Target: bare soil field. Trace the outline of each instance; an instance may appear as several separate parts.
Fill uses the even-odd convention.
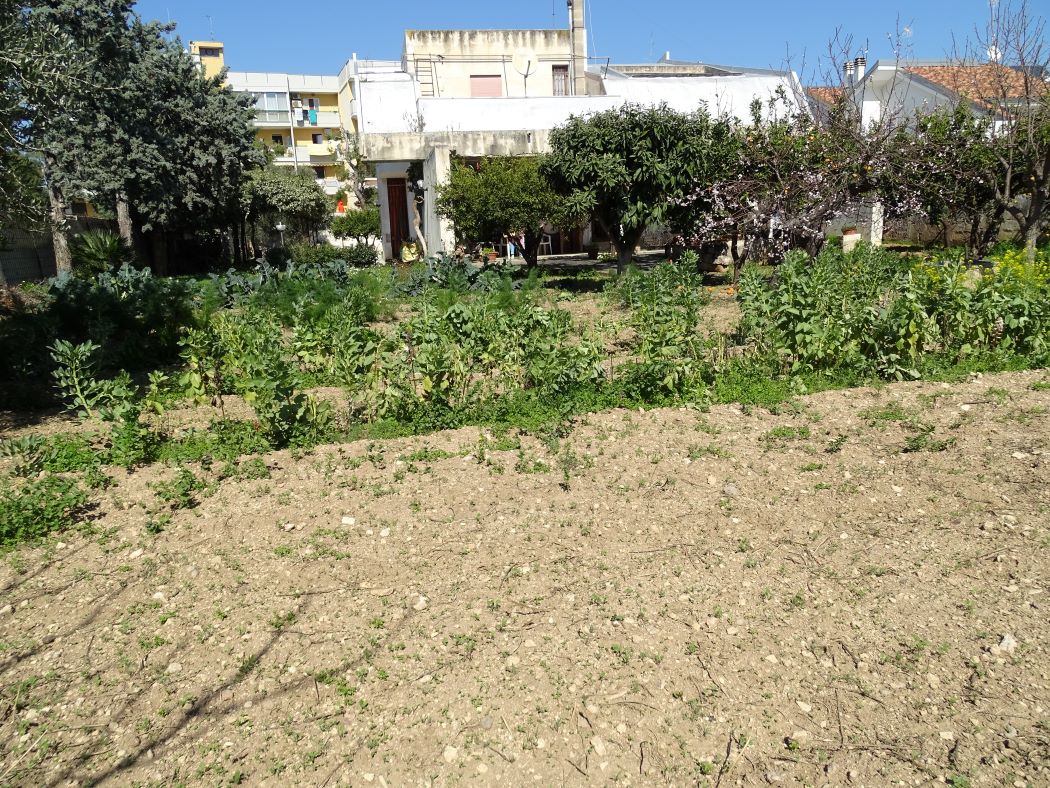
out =
[[[730,407],[601,413],[580,420],[558,442],[465,429],[415,438],[267,454],[238,478],[215,482],[154,535],[146,529],[161,508],[154,485],[176,473],[160,465],[118,476],[84,531],[10,553],[0,569],[0,784],[274,785],[572,784],[1050,785],[1050,514],[1050,395],[1043,374],[979,376],[964,384],[903,384],[805,396],[774,413]]]

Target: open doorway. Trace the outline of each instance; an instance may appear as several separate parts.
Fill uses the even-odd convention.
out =
[[[386,180],[387,190],[387,205],[390,233],[391,256],[394,260],[399,259],[402,246],[409,238],[410,234],[407,207],[407,187],[405,178],[391,178]]]

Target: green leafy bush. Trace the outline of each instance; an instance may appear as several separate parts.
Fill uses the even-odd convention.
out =
[[[609,293],[621,306],[632,310],[630,322],[635,331],[636,360],[621,369],[622,383],[631,396],[647,402],[666,402],[678,399],[703,400],[706,396],[705,374],[708,370],[706,344],[700,329],[701,311],[709,299],[697,270],[697,255],[690,250],[677,261],[662,263],[644,271],[633,267],[609,287]]]
[[[87,501],[87,495],[74,480],[54,475],[47,475],[19,483],[13,483],[9,480],[0,479],[0,547],[9,547],[24,542],[39,539],[52,532],[62,530],[74,524],[77,510]]]
[[[270,315],[249,309],[236,316],[224,312],[215,317],[215,325],[223,343],[226,374],[236,389],[252,407],[261,424],[264,434],[274,447],[281,448],[290,445],[313,445],[332,432],[330,409],[304,393],[297,386],[298,376],[288,348],[284,342],[280,324]]]
[[[514,391],[534,391],[550,399],[568,394],[578,387],[597,383],[603,376],[600,347],[595,341],[577,336],[567,312],[539,307],[526,296],[516,298],[502,290],[449,301],[437,290],[422,302],[416,316],[399,325],[397,333],[388,337],[364,330],[345,345],[348,351],[341,359],[357,414],[366,419],[391,416],[412,420],[422,409],[453,414]]]
[[[145,406],[152,401],[166,377],[160,373],[151,373],[150,395],[142,397],[138,387],[133,385],[129,375],[123,371],[113,379],[98,379],[92,357],[99,348],[90,341],[76,345],[59,339],[51,348],[54,364],[53,377],[68,409],[76,411],[81,418],[98,418],[111,424],[105,461],[130,468],[148,461],[155,452],[155,438],[139,420]]]
[[[1050,287],[1046,267],[1020,265],[1017,260],[1003,258],[992,268],[971,267],[957,262],[914,263],[883,250],[861,247],[848,255],[829,248],[814,260],[799,252],[790,253],[771,284],[753,270],[745,270],[741,280],[742,330],[765,354],[776,357],[793,372],[827,372],[849,370],[896,379],[915,378],[929,356],[944,356],[955,362],[975,353],[1022,354],[1038,359],[1047,357],[1050,321]]]
[[[358,210],[352,210],[332,218],[329,229],[336,238],[357,240],[361,244],[365,244],[382,235],[381,220],[379,209],[375,207],[369,207]]]

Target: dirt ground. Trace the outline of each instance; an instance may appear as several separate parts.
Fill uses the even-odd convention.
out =
[[[154,535],[146,529],[163,508],[152,485],[176,472],[161,465],[117,477],[85,531],[9,554],[0,568],[0,784],[405,785],[445,784],[816,785],[1050,785],[1050,469],[1050,395],[1043,374],[1022,373],[979,377],[963,384],[904,384],[803,397],[776,413],[728,407],[602,413],[581,419],[559,445],[465,429],[419,438],[272,453],[246,478],[219,481]]]

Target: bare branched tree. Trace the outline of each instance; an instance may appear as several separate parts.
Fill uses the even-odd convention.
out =
[[[953,88],[960,100],[993,120],[995,162],[982,175],[996,186],[994,211],[1011,216],[1018,223],[1018,240],[1024,243],[1030,260],[1034,257],[1036,245],[1041,234],[1050,224],[1050,57],[1046,36],[1046,20],[1034,12],[1030,0],[999,0],[990,3],[988,24],[984,31],[976,31],[974,41],[953,58],[956,65]]]

